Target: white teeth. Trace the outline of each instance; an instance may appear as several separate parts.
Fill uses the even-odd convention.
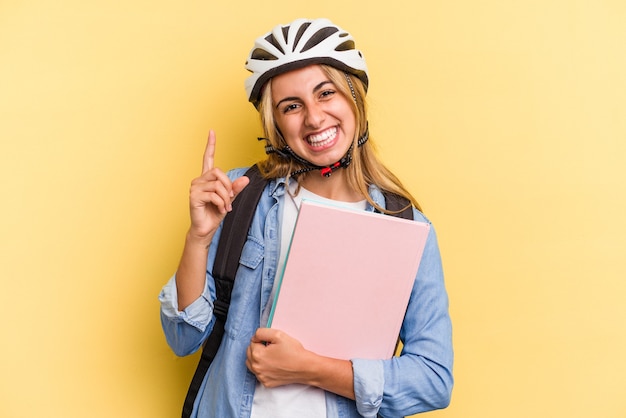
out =
[[[337,133],[337,127],[332,128],[327,130],[317,135],[312,135],[307,138],[307,142],[311,145],[315,147],[320,147],[325,145],[331,142],[335,137]]]

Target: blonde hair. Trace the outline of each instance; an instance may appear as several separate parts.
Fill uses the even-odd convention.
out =
[[[385,191],[401,196],[409,200],[413,206],[421,210],[417,201],[402,184],[398,178],[382,163],[378,157],[371,137],[361,146],[357,145],[358,139],[367,132],[367,106],[365,100],[365,87],[359,79],[330,66],[320,65],[323,70],[341,94],[348,98],[348,102],[352,105],[357,127],[353,140],[352,163],[346,168],[348,184],[366,198],[369,203],[381,212],[390,213],[375,203],[370,196],[368,189],[370,185],[374,185]],[[279,150],[287,145],[278,130],[274,116],[271,92],[271,78],[265,85],[261,97],[259,108],[259,112],[265,136],[270,146]],[[282,177],[288,177],[293,173],[307,167],[292,158],[285,158],[275,153],[270,153],[267,158],[258,164],[262,175],[267,179]],[[312,173],[308,172],[299,175],[300,179]]]

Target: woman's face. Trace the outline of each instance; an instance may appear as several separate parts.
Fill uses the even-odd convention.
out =
[[[271,90],[273,110],[276,122],[287,144],[296,154],[314,164],[322,166],[328,166],[338,161],[345,155],[353,140],[356,127],[355,116],[348,98],[341,94],[319,65],[312,65],[276,76],[272,79]]]

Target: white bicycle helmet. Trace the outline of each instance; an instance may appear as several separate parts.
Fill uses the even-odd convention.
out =
[[[361,52],[356,49],[353,37],[347,32],[335,25],[327,19],[298,19],[287,25],[278,25],[272,31],[257,39],[244,67],[253,74],[246,79],[245,86],[248,99],[254,106],[258,108],[263,85],[271,78],[277,75],[313,64],[325,64],[357,76],[364,84],[366,91],[368,86],[368,76],[366,64]]]

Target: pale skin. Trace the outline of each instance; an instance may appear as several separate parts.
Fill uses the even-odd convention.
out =
[[[272,97],[276,107],[274,111],[277,123],[290,147],[313,163],[320,165],[326,165],[338,160],[347,151],[354,131],[354,115],[344,96],[337,91],[317,65],[275,76],[272,86]],[[190,207],[191,225],[188,231],[176,278],[179,310],[183,310],[202,294],[205,284],[206,264],[209,247],[214,234],[224,217],[232,208],[232,202],[249,182],[249,178],[241,177],[232,181],[219,169],[214,167],[216,140],[215,132],[210,131],[204,156],[201,176],[193,180],[190,189]],[[305,349],[300,342],[279,330],[267,328],[259,328],[254,335],[247,350],[246,366],[265,387],[275,387],[295,383],[315,386],[351,399],[355,399],[351,361],[324,357]],[[303,186],[317,194],[334,199],[348,201],[357,201],[364,198],[350,188],[345,179],[343,170],[338,170],[329,178],[313,175],[306,177]],[[311,136],[332,133],[331,139],[322,146],[311,146]]]
[[[287,144],[300,156],[316,165],[325,166],[340,160],[345,154],[352,143],[355,133],[356,119],[348,98],[341,94],[318,65],[312,65],[276,76],[272,80],[271,90],[274,107],[274,117]],[[344,170],[337,170],[328,178],[313,174],[301,181],[302,186],[319,195],[335,200],[352,202],[364,199],[364,197],[351,188],[347,182]],[[309,139],[323,134],[329,140],[313,142]]]
[[[238,194],[249,182],[248,177],[241,177],[233,182],[218,168],[214,167],[216,140],[215,132],[210,131],[203,159],[202,175],[191,182],[189,202],[191,225],[187,233],[184,247],[176,277],[179,310],[183,310],[199,297],[204,289],[206,270],[206,262],[210,243],[218,227],[228,211],[232,209],[232,202]]]

